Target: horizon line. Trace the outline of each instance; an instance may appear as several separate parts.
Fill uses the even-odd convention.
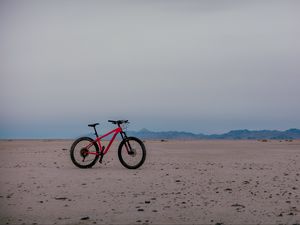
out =
[[[147,132],[158,133],[167,133],[171,132],[182,133],[188,133],[194,135],[214,136],[215,135],[224,135],[234,131],[248,131],[253,132],[268,131],[275,132],[273,131],[282,132],[286,132],[292,130],[300,130],[299,128],[290,128],[285,130],[271,129],[262,129],[258,130],[246,129],[239,129],[229,130],[229,131],[217,134],[217,133],[210,134],[202,133],[195,133],[190,131],[170,130],[162,131],[158,131],[150,130],[146,128],[143,128],[139,130],[128,130],[124,132],[133,132],[137,133],[145,131]],[[53,136],[51,137],[47,136],[43,137],[33,137],[35,136],[27,137],[0,137],[0,140],[7,140],[5,141],[14,140],[72,140],[82,136],[94,136],[94,132],[78,135],[75,137],[68,137],[64,136],[58,137]]]

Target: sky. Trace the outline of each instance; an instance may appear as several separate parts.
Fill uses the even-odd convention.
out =
[[[300,90],[300,2],[296,0],[274,1],[263,0],[257,1],[228,0],[178,1],[157,0],[149,1],[10,1],[0,0],[0,138],[57,138],[74,137],[89,132],[88,123],[100,122],[100,133],[113,128],[106,120],[111,119],[130,119],[129,131],[145,128],[155,131],[175,130],[209,134],[226,132],[236,129],[279,129],[300,128],[300,106],[299,102]]]

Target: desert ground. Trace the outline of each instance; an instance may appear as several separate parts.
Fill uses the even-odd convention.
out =
[[[72,141],[60,140],[16,141],[2,140],[0,144],[0,224],[214,224],[300,224],[300,141],[280,141],[275,140],[264,142],[255,140],[245,141],[146,141],[147,157],[145,164],[137,170],[128,170],[120,164],[116,151],[118,143],[114,144],[104,159],[102,164],[97,163],[92,169],[80,169],[74,166],[70,160],[69,151]]]

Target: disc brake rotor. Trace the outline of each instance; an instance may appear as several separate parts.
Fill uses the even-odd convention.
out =
[[[129,155],[133,157],[136,156],[136,150],[135,149],[131,149],[131,152],[130,150]]]

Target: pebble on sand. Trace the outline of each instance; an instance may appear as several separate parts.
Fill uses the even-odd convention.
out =
[[[79,220],[88,220],[89,218],[87,215],[86,217],[83,217]]]

